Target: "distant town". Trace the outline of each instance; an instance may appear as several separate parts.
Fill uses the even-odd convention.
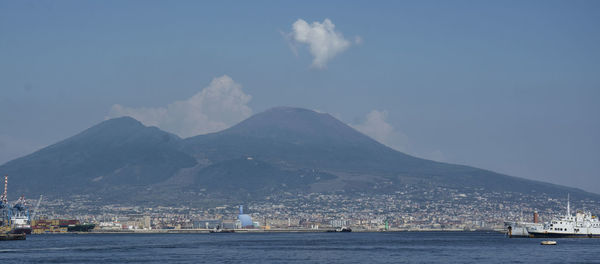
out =
[[[94,224],[93,232],[114,232],[118,231],[147,232],[163,230],[201,230],[222,228],[229,229],[268,230],[294,230],[315,231],[346,227],[359,231],[421,231],[436,230],[459,231],[488,230],[504,230],[504,221],[532,221],[534,211],[538,212],[542,221],[548,221],[554,216],[565,213],[566,197],[550,197],[545,194],[534,193],[530,194],[487,192],[476,189],[460,191],[441,187],[426,189],[411,188],[407,186],[405,190],[390,194],[372,195],[362,194],[354,195],[313,193],[299,194],[284,193],[267,197],[261,201],[225,204],[207,208],[195,208],[184,205],[170,206],[100,205],[95,201],[85,196],[75,196],[69,199],[55,199],[43,201],[35,220],[52,219],[76,219],[80,223]],[[596,214],[600,211],[598,204],[593,201],[572,201],[572,208],[589,210]],[[249,224],[239,217],[243,214],[251,218]],[[60,232],[66,229],[52,229],[45,232]],[[240,212],[240,205],[244,206],[244,212]],[[29,205],[38,201],[30,200]]]

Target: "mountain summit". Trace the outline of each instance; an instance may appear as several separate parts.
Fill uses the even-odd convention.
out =
[[[374,140],[349,127],[345,124],[326,113],[319,113],[307,109],[288,107],[276,107],[255,115],[226,130],[222,131],[221,134],[228,135],[237,135],[258,138],[267,138],[275,140],[290,141],[302,144],[320,143],[350,144],[362,144],[367,143],[372,144],[376,143]]]
[[[598,198],[598,195],[567,187],[513,177],[471,167],[430,161],[404,154],[379,143],[329,115],[305,109],[288,107],[276,107],[255,115],[230,128],[219,132],[183,139],[154,127],[148,127],[129,117],[107,120],[70,138],[0,166],[0,172],[11,175],[11,189],[17,189],[16,193],[54,195],[85,194],[141,201],[148,198],[181,201],[183,196],[188,197],[212,199],[259,199],[278,192],[314,192],[379,193],[394,192],[407,186],[421,186],[501,192],[535,192],[561,195],[569,192],[573,196]]]

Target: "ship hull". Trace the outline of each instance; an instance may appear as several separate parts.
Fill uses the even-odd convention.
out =
[[[521,226],[509,226],[507,230],[507,235],[511,238],[523,238],[530,237],[530,235],[527,231],[525,227]]]
[[[535,223],[521,222],[504,222],[507,231],[506,235],[510,238],[529,238],[530,236],[529,232],[527,231],[527,227],[535,226],[540,224]]]
[[[12,234],[6,233],[8,234],[0,234],[0,240],[24,240],[26,239],[26,235],[24,234]]]
[[[10,232],[12,234],[31,234],[32,230],[32,228],[28,227],[15,227],[17,228],[13,228]]]
[[[555,233],[537,233],[529,232],[530,236],[530,237],[535,238],[600,238],[600,234],[583,234]]]
[[[513,238],[525,237],[529,237],[530,236],[526,228],[522,227],[514,227],[508,231],[508,237]]]
[[[68,226],[67,232],[88,232],[93,229],[95,228],[95,224],[77,224],[79,225]]]

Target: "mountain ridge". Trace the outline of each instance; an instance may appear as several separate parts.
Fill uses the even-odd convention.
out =
[[[274,192],[316,192],[376,193],[397,191],[400,186],[414,185],[480,189],[487,191],[527,193],[531,191],[556,195],[570,193],[574,197],[580,196],[600,199],[600,195],[574,188],[520,178],[473,167],[432,161],[412,156],[392,149],[359,132],[328,114],[292,107],[276,107],[257,114],[223,131],[183,139],[154,127],[149,127],[130,117],[122,117],[104,121],[62,141],[20,158],[8,162],[0,166],[0,173],[12,175],[10,188],[30,195],[58,193],[62,195],[84,193],[131,199],[138,197],[150,197],[164,189],[174,193],[172,199],[176,200],[180,189],[195,193],[201,192],[213,198],[258,199]]]

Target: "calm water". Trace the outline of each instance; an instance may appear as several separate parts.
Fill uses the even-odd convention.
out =
[[[542,246],[538,243],[543,239],[509,239],[499,233],[451,233],[439,232],[423,233],[401,232],[399,233],[325,233],[243,234],[239,233],[227,234],[130,234],[108,235],[45,235],[29,236],[26,241],[0,241],[0,259],[1,263],[165,263],[423,263],[600,263],[600,239],[558,239],[559,246]]]

